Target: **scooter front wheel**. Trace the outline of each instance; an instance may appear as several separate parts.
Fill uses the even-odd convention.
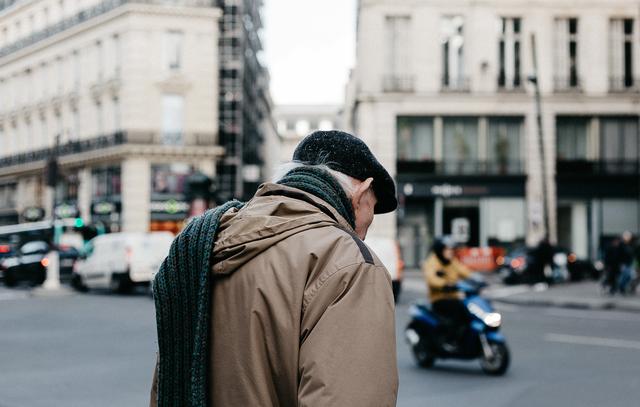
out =
[[[499,376],[504,374],[507,370],[510,364],[510,351],[505,343],[490,342],[489,345],[492,351],[492,356],[488,357],[483,355],[480,364],[483,371],[490,375]]]
[[[435,362],[435,358],[429,349],[425,339],[420,334],[418,329],[412,324],[410,324],[405,333],[413,354],[415,360],[419,367],[428,368],[433,366]]]

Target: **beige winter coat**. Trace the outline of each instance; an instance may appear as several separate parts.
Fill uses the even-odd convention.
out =
[[[214,252],[210,371],[211,406],[337,406],[354,407],[395,406],[398,386],[394,321],[394,306],[390,277],[381,262],[357,237],[346,221],[324,201],[297,189],[265,183],[243,209],[227,213],[222,220]],[[156,406],[156,384],[154,379],[150,406]]]

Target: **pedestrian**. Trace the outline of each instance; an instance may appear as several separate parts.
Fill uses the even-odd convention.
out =
[[[611,242],[605,251],[604,257],[605,277],[603,281],[603,286],[606,290],[608,286],[609,294],[612,295],[617,291],[621,265],[620,258],[620,239],[616,236]]]
[[[555,250],[547,237],[544,237],[535,248],[533,251],[533,263],[529,268],[529,283],[549,282],[549,283],[553,282],[553,259]]]
[[[621,294],[626,294],[634,274],[634,260],[633,237],[632,233],[626,230],[622,235],[622,239],[618,247],[620,268],[619,276],[617,280],[618,290]]]
[[[232,201],[193,220],[176,239],[154,282],[159,350],[150,406],[395,406],[398,385],[394,320],[394,305],[390,276],[380,261],[363,242],[375,214],[392,212],[397,206],[394,181],[361,139],[340,131],[316,131],[302,140],[294,152],[292,162],[282,166],[274,182],[262,184],[251,200],[244,204]]]

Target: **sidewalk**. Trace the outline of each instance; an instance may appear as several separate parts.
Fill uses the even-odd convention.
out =
[[[485,293],[494,301],[511,304],[530,306],[545,306],[580,309],[592,309],[607,310],[611,309],[634,312],[640,312],[640,296],[609,296],[601,293],[599,282],[588,281],[590,282],[568,283],[549,287],[545,285],[529,286],[511,286],[497,287]]]
[[[601,293],[599,283],[592,281],[562,284],[549,287],[545,284],[531,286],[527,285],[516,285],[512,286],[502,285],[496,274],[489,274],[485,276],[489,283],[488,287],[482,291],[482,295],[496,302],[516,305],[584,309],[609,310],[617,310],[633,312],[640,312],[640,293],[633,296],[609,296]],[[403,290],[412,291],[426,297],[426,287],[423,277],[419,271],[412,270],[404,273]]]

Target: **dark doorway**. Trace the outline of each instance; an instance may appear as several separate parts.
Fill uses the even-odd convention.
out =
[[[447,207],[445,206],[443,210],[443,233],[446,235],[453,235],[453,229],[452,229],[454,222],[459,223],[465,223],[465,221],[460,222],[455,220],[465,219],[468,226],[468,241],[464,244],[471,247],[478,247],[480,235],[479,226],[479,206],[465,206]]]

